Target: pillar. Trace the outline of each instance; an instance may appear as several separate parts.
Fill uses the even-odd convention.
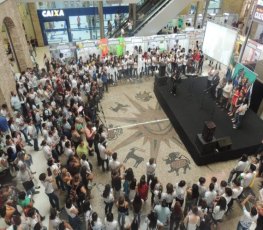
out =
[[[206,1],[205,7],[203,15],[202,24],[201,26],[203,27],[207,16],[208,7],[209,7],[210,0],[206,0]]]
[[[137,18],[136,14],[137,14],[136,8],[136,4],[132,4],[132,13],[133,27],[135,28],[137,20]]]
[[[105,38],[104,29],[104,22],[103,7],[103,3],[104,2],[100,1],[98,3],[98,10],[100,25],[100,36],[101,38]]]
[[[39,47],[43,47],[44,45],[44,41],[43,39],[42,32],[39,20],[35,3],[26,3],[28,4],[28,8],[32,23],[35,35],[35,37],[37,41]]]
[[[197,24],[197,18],[199,13],[199,9],[200,3],[198,0],[196,3],[196,10],[194,18],[194,24],[193,25],[195,29],[197,27],[196,22]]]

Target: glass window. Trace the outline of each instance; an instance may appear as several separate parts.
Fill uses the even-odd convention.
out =
[[[221,0],[214,0],[209,2],[208,10],[208,14],[215,14],[219,13],[221,4]]]
[[[68,34],[67,30],[67,26],[66,21],[52,21],[50,22],[46,22],[44,23],[45,31],[48,43],[50,44],[53,43],[58,43],[69,42]]]
[[[96,15],[87,15],[83,16],[70,16],[69,18],[71,35],[73,41],[79,41],[83,40],[96,39],[100,38],[100,30],[98,16]]]

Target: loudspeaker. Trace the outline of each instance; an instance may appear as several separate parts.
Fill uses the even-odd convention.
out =
[[[217,145],[218,143],[217,147],[219,151],[226,151],[231,149],[232,145],[232,141],[230,137],[228,136],[226,137],[225,137],[217,139]]]
[[[217,149],[217,144],[218,144],[216,139],[214,138],[211,140],[213,141],[207,142],[203,139],[202,134],[197,134],[195,142],[197,147],[201,154],[206,155],[204,154],[209,154],[215,152],[216,147]]]
[[[160,77],[164,77],[166,72],[166,65],[165,64],[161,64],[159,68]]]
[[[155,84],[159,85],[157,86],[162,86],[167,84],[167,77],[165,77],[155,76]]]
[[[215,133],[216,127],[215,123],[212,121],[206,121],[205,120],[203,129],[202,134],[202,136],[205,141],[208,142],[212,141],[213,138]]]

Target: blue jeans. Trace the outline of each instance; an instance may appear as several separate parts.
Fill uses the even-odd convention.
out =
[[[105,204],[105,215],[107,215],[107,213],[112,213],[113,202],[108,203],[104,202]]]
[[[124,229],[125,221],[125,215],[127,214],[120,212],[118,212],[118,222],[120,226],[120,229]]]
[[[68,215],[69,223],[73,228],[73,229],[77,230],[81,230],[81,222],[78,216],[77,216],[73,218]]]
[[[244,115],[242,115],[236,114],[235,117],[235,124],[238,129],[241,125],[241,123],[243,119]]]
[[[239,221],[237,228],[237,230],[248,230],[248,228],[243,227]]]
[[[52,207],[57,209],[58,211],[59,209],[59,200],[57,196],[54,192],[48,194],[46,193],[49,199],[49,201]]]
[[[37,137],[39,133],[39,131],[40,131],[42,135],[42,125],[40,122],[39,124],[35,124],[35,127],[37,131]]]
[[[59,175],[55,177],[56,184],[58,188],[58,189],[62,189],[64,192],[66,190],[65,186],[60,174]]]
[[[30,143],[27,133],[27,128],[23,128],[25,129],[20,130],[21,132],[24,136],[26,142],[29,143]]]

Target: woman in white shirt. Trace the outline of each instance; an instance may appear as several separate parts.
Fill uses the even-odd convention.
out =
[[[68,216],[69,222],[73,229],[76,230],[81,230],[81,224],[80,220],[78,216],[79,211],[78,210],[73,204],[71,199],[70,198],[66,200],[66,202],[65,209]]]
[[[118,228],[118,223],[116,220],[115,221],[112,213],[107,213],[106,217],[105,218],[105,230],[117,230]]]
[[[222,219],[227,209],[227,204],[226,199],[222,196],[217,202],[214,207],[212,214],[212,219],[214,223],[214,224],[218,225],[217,224],[222,221]]]
[[[107,213],[111,213],[112,211],[113,204],[114,202],[113,191],[110,185],[108,184],[106,184],[102,196],[104,200],[105,206],[105,215],[107,215]]]
[[[172,184],[170,183],[169,182],[166,186],[166,192],[163,192],[161,196],[162,201],[163,200],[165,199],[167,203],[167,204],[171,211],[171,208],[173,201],[176,197],[176,192],[175,192]]]
[[[178,183],[176,183],[175,188],[176,197],[176,201],[179,201],[181,205],[182,206],[183,206],[184,200],[186,189],[186,182],[183,180],[182,180]]]
[[[102,230],[103,228],[102,222],[101,222],[100,218],[99,218],[97,213],[95,212],[93,212],[92,215],[90,223],[91,225],[91,229],[94,230]]]

